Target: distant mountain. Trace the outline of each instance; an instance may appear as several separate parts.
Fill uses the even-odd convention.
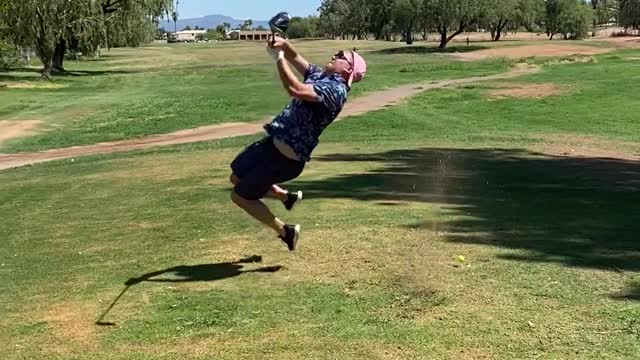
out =
[[[225,22],[230,23],[232,29],[236,28],[243,24],[244,20],[235,19],[231,17],[222,15],[211,15],[199,18],[183,19],[178,19],[177,24],[177,31],[183,30],[186,26],[190,26],[193,30],[196,26],[208,29],[215,28]],[[163,28],[167,31],[174,31],[174,24],[173,20],[163,19],[158,25],[159,28]],[[253,21],[253,27],[257,27],[261,26],[268,30],[268,21],[254,20]]]

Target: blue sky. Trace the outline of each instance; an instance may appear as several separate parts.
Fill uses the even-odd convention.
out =
[[[180,18],[194,18],[209,15],[220,14],[230,16],[237,19],[269,20],[272,16],[281,11],[285,11],[289,12],[291,16],[305,16],[317,13],[321,0],[180,0],[179,5]]]

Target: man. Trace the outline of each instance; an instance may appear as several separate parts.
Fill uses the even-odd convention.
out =
[[[232,197],[233,202],[253,217],[274,230],[291,251],[295,250],[300,232],[300,225],[289,225],[276,218],[266,205],[260,200],[264,197],[270,197],[281,201],[289,211],[302,198],[302,192],[291,193],[277,185],[297,178],[302,172],[314,149],[318,144],[321,133],[338,116],[347,100],[347,96],[352,84],[363,79],[367,67],[363,58],[354,51],[339,51],[323,69],[310,63],[301,56],[287,40],[280,38],[268,40],[267,51],[276,62],[282,84],[293,99],[280,114],[270,123],[265,125],[266,137],[246,148],[231,164],[232,173],[230,180],[234,186]],[[299,81],[291,69],[289,63],[304,77],[304,82]]]

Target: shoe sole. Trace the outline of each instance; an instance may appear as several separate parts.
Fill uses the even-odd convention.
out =
[[[299,191],[295,194],[297,195],[297,199],[293,204],[290,209],[286,209],[289,211],[292,211],[301,200],[302,202],[303,196],[303,192],[301,191]]]
[[[290,251],[294,251],[296,249],[300,234],[301,229],[301,225],[295,225],[294,230],[294,235],[292,243],[292,247],[290,250]]]

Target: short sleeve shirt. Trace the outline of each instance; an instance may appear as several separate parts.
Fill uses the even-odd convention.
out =
[[[269,124],[265,128],[268,134],[277,138],[289,145],[303,161],[310,161],[311,154],[319,142],[319,138],[325,128],[333,122],[339,114],[347,100],[348,89],[342,77],[337,74],[327,74],[319,67],[311,64],[304,77],[304,84],[312,84],[318,97],[318,102],[310,102],[294,98],[276,118]]]

